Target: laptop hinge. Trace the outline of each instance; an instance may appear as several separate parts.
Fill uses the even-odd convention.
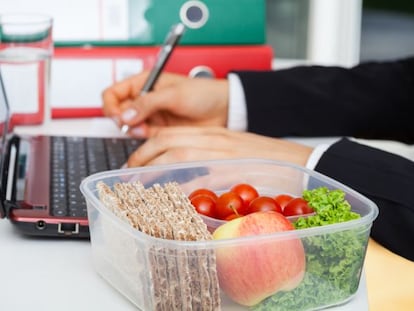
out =
[[[12,209],[14,209],[18,208],[18,205],[12,202],[5,200],[7,201],[3,202],[4,203],[5,217],[9,218],[10,214]]]
[[[1,206],[0,215],[2,218],[9,217],[11,209],[16,206],[11,202],[15,202],[16,194],[16,186],[18,161],[17,161],[19,154],[19,144],[20,138],[17,136],[13,136],[9,141],[7,147],[3,164],[3,169],[1,179]]]

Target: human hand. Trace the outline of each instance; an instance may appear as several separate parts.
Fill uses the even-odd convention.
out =
[[[217,127],[169,127],[161,130],[154,136],[149,139],[142,145],[129,157],[127,165],[129,167],[149,165],[156,165],[190,161],[237,158],[263,158],[289,162],[305,166],[313,148],[282,139],[272,138],[251,133],[231,131],[225,128]]]
[[[103,95],[103,110],[105,115],[114,119],[120,125],[126,124],[131,127],[130,134],[137,137],[149,137],[155,135],[161,128],[169,126],[226,126],[228,109],[228,82],[224,79],[190,78],[183,75],[168,73],[163,73],[155,84],[154,90],[144,95],[138,95],[149,73],[144,72],[126,79],[104,90]]]

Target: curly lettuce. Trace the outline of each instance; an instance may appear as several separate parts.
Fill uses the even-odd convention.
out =
[[[301,217],[294,223],[295,229],[300,229],[325,225],[343,222],[359,218],[361,216],[351,210],[351,206],[345,198],[345,194],[343,191],[338,189],[334,190],[330,190],[326,187],[321,187],[310,190],[303,190],[303,197],[314,210],[315,210],[316,214],[308,217]]]
[[[309,310],[324,306],[332,305],[343,302],[350,298],[358,289],[367,242],[369,234],[367,228],[352,229],[301,238],[304,246],[306,255],[306,272],[303,280],[294,290],[276,293],[250,309],[257,311],[270,310],[274,311],[283,310]],[[359,218],[361,216],[351,210],[351,206],[345,198],[345,193],[341,190],[330,190],[324,186],[303,192],[303,197],[317,214],[307,217],[302,217],[294,222],[295,228],[300,229],[308,228],[343,222]]]

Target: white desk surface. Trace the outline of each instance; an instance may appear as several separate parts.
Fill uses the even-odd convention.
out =
[[[25,310],[59,311],[88,310],[115,310],[119,311],[136,310],[135,306],[115,290],[95,272],[92,264],[90,244],[88,240],[71,240],[31,238],[23,236],[14,230],[13,225],[7,220],[1,220],[0,228],[0,310],[14,311]],[[29,126],[16,128],[16,133],[26,133],[37,134],[41,133],[89,135],[94,137],[97,132],[101,135],[120,135],[111,120],[99,119],[58,120],[42,127]],[[364,273],[356,296],[348,304],[329,309],[337,311],[358,311],[369,310],[368,306],[365,275]],[[317,141],[306,141],[311,144]]]

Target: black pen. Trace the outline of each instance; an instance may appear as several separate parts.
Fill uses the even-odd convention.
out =
[[[152,90],[155,84],[167,62],[173,51],[175,47],[179,41],[183,33],[184,33],[185,27],[182,23],[178,23],[172,27],[166,38],[166,39],[159,52],[157,58],[156,62],[149,75],[140,93],[142,95]],[[121,128],[121,132],[125,134],[129,131],[129,126],[125,124]]]

